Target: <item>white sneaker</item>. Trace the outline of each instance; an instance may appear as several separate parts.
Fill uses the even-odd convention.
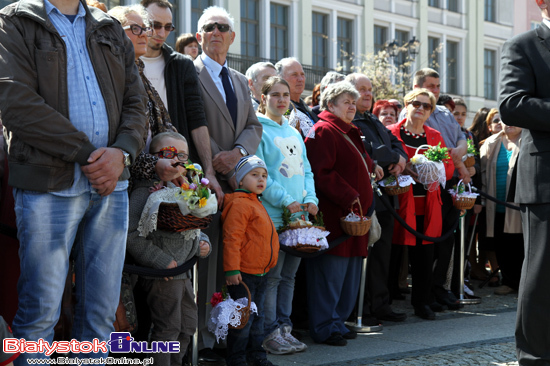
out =
[[[291,334],[292,328],[290,325],[284,325],[281,329],[281,333],[283,338],[291,345],[295,348],[295,352],[301,352],[306,350],[307,349],[307,345],[305,343],[301,342],[297,339]]]
[[[278,354],[276,355],[293,353],[296,351],[295,347],[288,342],[281,334],[281,329],[277,328],[277,329],[266,337],[263,341],[262,346],[266,352],[273,354]]]

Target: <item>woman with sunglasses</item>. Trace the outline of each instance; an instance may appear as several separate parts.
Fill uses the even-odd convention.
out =
[[[143,72],[144,65],[140,58],[147,52],[148,37],[152,37],[152,29],[146,22],[148,15],[147,11],[140,4],[131,6],[118,6],[111,9],[108,13],[120,22],[127,35],[133,43],[135,55],[135,61],[148,96],[146,115],[149,127],[149,131],[145,147],[130,168],[131,176],[130,181],[154,179],[156,177],[163,181],[171,181],[179,178],[185,171],[182,164],[187,158],[182,160],[175,156],[168,156],[160,154],[171,154],[170,150],[157,154],[148,154],[151,139],[159,133],[170,131],[177,132],[160,97]]]
[[[411,299],[415,315],[428,320],[435,320],[435,315],[430,306],[430,296],[432,285],[432,270],[434,254],[434,242],[419,239],[409,232],[402,225],[395,225],[392,251],[402,252],[403,245],[407,245],[413,283]],[[424,125],[436,106],[435,96],[427,89],[420,88],[412,91],[405,96],[406,118],[397,124],[386,126],[401,142],[410,159],[416,154],[417,148],[423,145],[437,146],[440,142],[442,147],[446,146],[441,134],[436,130]],[[416,231],[431,237],[439,237],[442,233],[441,197],[440,192],[441,188],[437,182],[427,190],[423,184],[419,183],[412,186],[409,191],[398,196],[399,200],[399,215]],[[454,169],[454,163],[449,159],[445,164],[446,181],[452,177]],[[401,256],[397,255],[395,263],[390,264],[390,275],[397,275]],[[414,179],[416,174],[407,169]],[[418,152],[425,152],[424,148]],[[407,166],[410,168],[410,161]]]

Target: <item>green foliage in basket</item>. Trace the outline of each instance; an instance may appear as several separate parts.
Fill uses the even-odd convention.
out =
[[[285,207],[283,207],[282,219],[283,223],[282,225],[277,231],[279,234],[287,230],[291,229],[290,224],[292,216],[291,212]],[[316,226],[324,227],[323,215],[319,210],[316,216],[314,216],[314,220],[312,222],[313,225]]]
[[[432,146],[425,151],[423,155],[429,160],[431,161],[438,162],[442,161],[447,164],[449,159],[450,161],[450,157],[448,153],[448,148],[444,147],[441,147],[441,143],[437,144],[439,145],[433,146]]]
[[[479,155],[479,153],[476,149],[474,143],[472,139],[468,139],[467,142],[467,154],[478,155]]]
[[[389,177],[384,180],[385,187],[386,186],[392,186],[397,185],[397,180],[395,176],[391,175]]]

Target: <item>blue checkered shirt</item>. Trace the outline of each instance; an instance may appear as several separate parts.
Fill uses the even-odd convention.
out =
[[[73,23],[47,0],[44,0],[46,11],[50,20],[53,24],[64,41],[66,46],[67,58],[67,78],[69,105],[69,119],[76,128],[86,134],[90,141],[96,148],[108,146],[109,123],[105,104],[90,58],[86,44],[86,23],[85,18],[86,12],[81,2]],[[91,184],[81,170],[79,164],[75,163],[74,184],[68,189],[52,193],[59,196],[71,197],[79,195],[92,190]],[[128,181],[118,181],[115,191],[127,189]]]

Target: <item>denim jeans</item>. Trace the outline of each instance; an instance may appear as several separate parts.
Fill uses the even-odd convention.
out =
[[[46,193],[14,189],[15,208],[20,246],[19,250],[21,273],[18,284],[19,307],[13,323],[14,337],[35,341],[41,338],[51,343],[54,336],[54,327],[59,318],[62,295],[69,266],[69,257],[72,250],[75,261],[76,305],[71,337],[80,341],[92,341],[96,338],[104,342],[114,330],[113,324],[119,300],[128,226],[128,196],[126,190],[115,192],[103,198],[96,193],[88,192],[75,197],[61,197]],[[14,362],[18,365],[25,365],[27,358],[46,358],[44,354],[28,354],[23,354]],[[94,354],[79,354],[78,357],[105,357],[106,353]]]
[[[255,360],[267,357],[266,353],[262,346],[264,338],[264,306],[266,283],[266,276],[258,276],[242,273],[242,279],[249,288],[251,294],[252,300],[257,305],[258,314],[251,314],[249,319],[245,327],[241,329],[229,329],[227,340],[227,357],[226,362],[228,366],[236,365],[244,363],[248,360]],[[237,285],[235,286],[228,286],[228,291],[232,299],[236,300],[243,297],[249,297],[243,285]]]
[[[279,251],[278,261],[275,267],[270,270],[267,275],[267,284],[264,309],[265,315],[264,327],[266,336],[270,334],[282,325],[292,325],[290,318],[292,310],[292,303],[293,299],[296,273],[300,264],[301,258],[288,254],[283,251]]]

